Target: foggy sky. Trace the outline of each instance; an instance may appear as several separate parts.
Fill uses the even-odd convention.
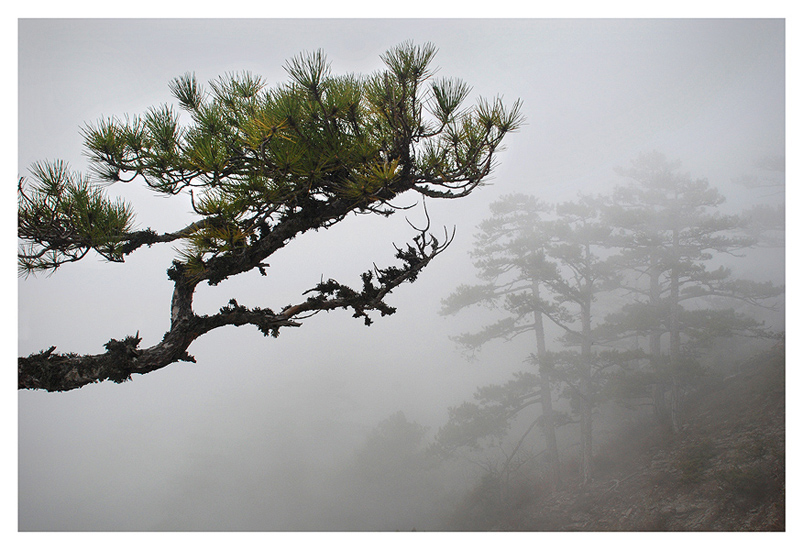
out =
[[[21,530],[279,529],[331,528],[331,521],[313,513],[324,499],[317,468],[329,461],[346,459],[373,425],[397,410],[434,431],[445,421],[447,407],[469,398],[478,385],[503,381],[521,365],[532,344],[525,340],[489,346],[470,364],[447,337],[477,327],[474,318],[438,316],[440,301],[460,283],[473,282],[469,251],[476,224],[488,216],[488,204],[505,194],[522,191],[550,201],[572,200],[578,191],[602,194],[617,181],[613,170],[642,152],[658,150],[721,190],[735,210],[756,199],[733,185],[731,179],[750,171],[755,159],[784,153],[784,22],[775,20],[21,20],[19,26],[19,176],[37,160],[66,159],[77,170],[86,171],[79,129],[106,116],[143,113],[149,106],[171,101],[168,81],[191,70],[201,82],[244,69],[263,76],[270,85],[288,80],[281,65],[302,51],[325,50],[334,73],[368,73],[383,68],[379,54],[407,39],[436,44],[438,75],[459,77],[472,86],[471,98],[503,96],[508,104],[521,97],[527,125],[508,137],[490,184],[467,198],[449,202],[427,201],[434,227],[457,227],[453,246],[426,268],[416,283],[396,289],[387,302],[399,311],[367,328],[344,311],[321,314],[271,340],[252,327],[219,329],[198,339],[189,349],[197,364],[178,363],[123,384],[104,383],[61,394],[19,392],[19,526]],[[18,353],[27,355],[55,345],[60,352],[99,353],[106,341],[140,332],[143,348],[157,343],[169,326],[170,283],[164,274],[175,252],[169,247],[139,250],[123,264],[107,264],[92,256],[53,274],[18,280]],[[276,308],[295,301],[323,277],[357,285],[361,271],[393,263],[393,247],[415,236],[403,217],[422,225],[421,208],[386,219],[353,216],[329,231],[303,235],[271,258],[268,277],[241,275],[216,287],[199,287],[195,303],[197,313],[212,312],[234,297],[243,305]],[[162,232],[182,227],[191,219],[188,199],[155,197],[136,182],[108,188],[133,202],[139,226]],[[783,264],[761,266],[761,273],[782,283]]]

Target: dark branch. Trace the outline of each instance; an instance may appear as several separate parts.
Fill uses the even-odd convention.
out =
[[[405,281],[413,282],[424,267],[451,243],[453,236],[447,235],[443,245],[432,235],[420,233],[406,249],[397,248],[397,258],[403,261],[400,267],[377,268],[362,275],[363,289],[358,292],[333,280],[324,281],[304,294],[314,294],[305,301],[285,308],[278,314],[269,309],[244,307],[233,299],[216,314],[199,316],[193,313],[191,305],[195,284],[185,282],[182,264],[174,264],[173,276],[176,280],[171,317],[171,328],[158,345],[139,350],[140,335],[119,340],[110,340],[106,345],[106,353],[95,355],[55,354],[55,347],[18,360],[19,389],[43,389],[47,391],[65,391],[78,388],[88,384],[108,380],[119,383],[130,379],[132,374],[143,374],[154,371],[179,361],[194,361],[187,351],[192,342],[205,333],[219,327],[253,325],[265,335],[277,337],[281,328],[301,326],[300,319],[319,312],[340,309],[354,310],[354,317],[362,317],[367,325],[371,324],[370,311],[378,311],[383,316],[393,314],[396,310],[384,301],[385,297]]]

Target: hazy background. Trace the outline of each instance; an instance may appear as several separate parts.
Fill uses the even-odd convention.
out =
[[[19,530],[408,530],[424,521],[409,506],[348,495],[337,473],[376,424],[397,410],[434,432],[447,418],[447,407],[470,398],[477,385],[505,381],[532,348],[527,341],[487,346],[475,362],[468,363],[447,337],[478,326],[472,316],[439,317],[440,301],[460,283],[473,281],[469,251],[476,224],[488,216],[488,204],[504,194],[523,191],[550,201],[573,200],[578,192],[603,193],[617,181],[612,169],[653,148],[681,161],[693,177],[706,177],[728,197],[727,209],[738,210],[756,200],[775,201],[733,185],[731,179],[752,172],[757,158],[784,153],[784,21],[772,20],[99,20],[21,20],[19,24],[19,176],[36,160],[63,159],[85,171],[80,127],[104,116],[143,113],[149,106],[171,101],[167,82],[190,70],[202,83],[229,72],[249,70],[273,84],[287,80],[281,65],[303,50],[324,49],[335,73],[369,73],[383,67],[378,55],[405,39],[436,44],[439,75],[460,77],[473,87],[472,98],[502,95],[508,104],[521,97],[528,124],[509,137],[490,184],[463,200],[427,203],[435,227],[457,227],[456,242],[411,285],[400,287],[387,301],[399,311],[367,328],[344,311],[322,314],[270,340],[251,327],[217,329],[189,347],[197,364],[179,363],[123,384],[104,383],[61,394],[19,391]],[[60,352],[99,353],[106,341],[139,332],[144,347],[157,343],[168,327],[171,285],[164,274],[175,252],[165,246],[137,251],[125,264],[106,264],[91,256],[52,275],[19,279],[18,353],[27,355],[55,345]],[[353,216],[330,231],[304,235],[270,259],[269,275],[247,274],[215,287],[198,287],[196,312],[213,312],[233,297],[244,305],[276,308],[295,301],[323,276],[358,285],[360,272],[393,262],[393,247],[415,236],[400,213],[388,220]],[[188,198],[157,198],[136,183],[109,188],[134,203],[138,224],[160,232],[182,227],[191,219]],[[783,283],[783,252],[767,263],[746,266],[736,274]],[[405,214],[416,224],[424,221],[420,207]]]

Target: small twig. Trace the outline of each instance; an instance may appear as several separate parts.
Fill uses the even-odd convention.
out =
[[[420,229],[413,224],[408,218],[405,218],[408,224],[414,229],[420,233],[424,234],[428,231],[430,227],[431,221],[426,205],[426,201],[424,197],[422,200],[424,213],[426,218],[426,226],[424,229]]]

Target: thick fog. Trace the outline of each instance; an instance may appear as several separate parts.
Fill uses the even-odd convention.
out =
[[[470,253],[478,224],[490,215],[489,205],[506,194],[523,193],[550,203],[575,200],[579,193],[604,194],[623,181],[615,171],[642,153],[659,151],[695,178],[705,178],[727,198],[721,211],[734,214],[756,203],[784,204],[783,187],[750,189],[736,180],[760,173],[759,160],[785,155],[785,29],[783,20],[20,20],[19,24],[19,175],[28,177],[32,162],[64,158],[76,170],[87,171],[80,128],[103,117],[144,113],[150,106],[172,101],[167,83],[189,71],[202,82],[245,69],[261,76],[271,85],[287,81],[284,62],[303,51],[325,50],[334,74],[372,72],[382,68],[380,53],[406,40],[437,45],[438,75],[459,77],[472,86],[468,104],[480,97],[522,100],[526,124],[508,137],[490,181],[465,199],[426,202],[436,236],[443,227],[457,231],[453,244],[424,269],[417,281],[394,290],[387,302],[399,310],[368,327],[345,311],[322,313],[269,339],[251,327],[217,329],[194,342],[189,349],[197,363],[177,363],[122,384],[106,382],[63,393],[19,391],[19,529],[23,531],[395,531],[440,529],[479,474],[468,461],[395,478],[388,471],[369,472],[382,458],[371,455],[370,436],[382,421],[401,411],[408,423],[428,428],[420,444],[427,445],[448,418],[448,409],[470,399],[478,387],[508,381],[535,349],[532,335],[488,343],[470,360],[450,337],[494,321],[494,312],[477,308],[454,316],[440,316],[441,302],[461,284],[477,283]],[[177,251],[170,244],[141,249],[118,265],[91,255],[52,274],[18,279],[18,354],[23,356],[56,346],[60,353],[101,353],[105,342],[140,332],[143,348],[157,343],[169,327],[172,286],[165,273]],[[199,286],[194,305],[197,313],[212,313],[233,298],[243,305],[276,308],[302,300],[302,293],[327,277],[358,287],[362,271],[393,263],[394,245],[410,241],[426,220],[420,201],[417,207],[386,218],[353,215],[330,230],[306,233],[270,258],[267,278],[251,272],[214,287]],[[179,229],[194,220],[188,197],[160,198],[136,181],[107,188],[110,194],[123,196],[135,206],[137,226],[163,232]],[[754,252],[730,263],[735,276],[784,284],[783,247]],[[783,330],[783,307],[760,313],[775,330]],[[536,454],[545,447],[535,434],[528,444]]]

